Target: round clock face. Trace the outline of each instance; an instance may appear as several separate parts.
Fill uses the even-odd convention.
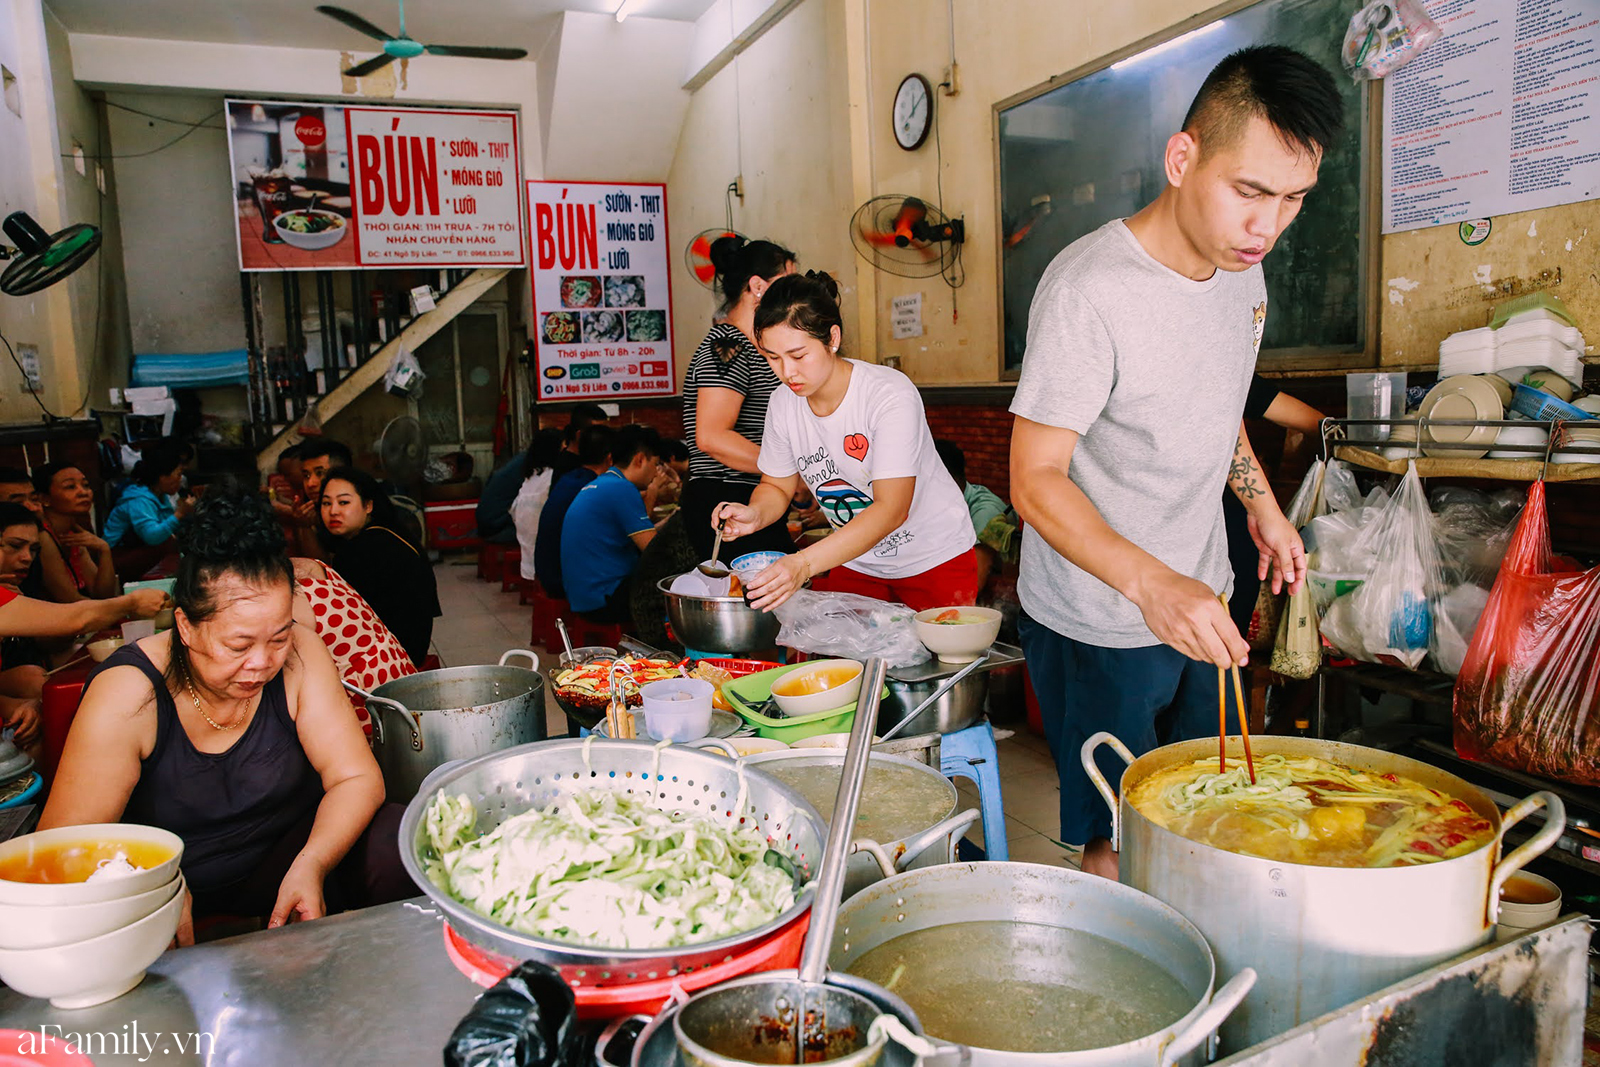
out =
[[[902,81],[896,93],[892,114],[896,141],[903,149],[912,150],[920,146],[926,138],[930,129],[932,116],[932,96],[929,84],[920,74],[910,74]]]

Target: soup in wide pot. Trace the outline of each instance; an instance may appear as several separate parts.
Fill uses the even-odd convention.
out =
[[[1222,849],[1269,860],[1319,866],[1379,868],[1431,863],[1471,853],[1494,838],[1494,825],[1461,800],[1400,775],[1360,771],[1324,758],[1273,753],[1255,759],[1256,780],[1253,785],[1242,761],[1230,761],[1228,771],[1220,771],[1215,757],[1158,770],[1129,789],[1128,802],[1152,822],[1184,837]]]
[[[917,769],[875,759],[868,766],[852,836],[885,843],[911,837],[951,815],[953,788],[938,773],[920,773]],[[842,760],[814,764],[803,760],[780,760],[762,763],[759,768],[796,791],[817,810],[825,822],[831,822],[841,778]]]

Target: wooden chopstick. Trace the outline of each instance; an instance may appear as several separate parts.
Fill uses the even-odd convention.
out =
[[[1224,773],[1226,769],[1226,757],[1225,753],[1227,733],[1226,714],[1226,682],[1224,670],[1219,666],[1218,672],[1219,730],[1219,773]]]
[[[1241,732],[1248,774],[1252,785],[1256,784],[1256,780],[1251,749],[1248,722],[1248,713],[1243,694],[1241,675],[1238,665],[1235,663],[1230,665],[1237,712],[1240,720]],[[1219,715],[1221,719],[1219,749],[1225,749],[1226,735],[1225,707],[1226,703],[1224,671],[1219,666],[1218,671],[1219,705]],[[1218,598],[1226,611],[1228,607],[1226,598],[1218,593]],[[1219,755],[1219,772],[1225,770]]]

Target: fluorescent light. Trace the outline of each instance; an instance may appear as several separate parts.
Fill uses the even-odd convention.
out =
[[[1222,27],[1224,21],[1220,19],[1112,64],[1109,69],[1115,71],[1140,62],[1161,53],[1182,45],[1192,40]]]
[[[622,23],[637,5],[638,0],[622,0],[615,12],[615,18],[618,23]]]

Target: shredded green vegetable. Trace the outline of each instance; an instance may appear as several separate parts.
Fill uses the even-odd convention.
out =
[[[435,854],[425,865],[429,879],[455,899],[505,926],[545,939],[614,948],[661,948],[713,940],[755,928],[777,917],[795,902],[794,880],[780,868],[765,862],[769,844],[757,830],[722,826],[708,819],[668,814],[625,794],[596,790],[562,797],[546,808],[515,815],[487,834],[476,836],[476,811],[469,797],[436,795],[425,814],[425,831]]]

